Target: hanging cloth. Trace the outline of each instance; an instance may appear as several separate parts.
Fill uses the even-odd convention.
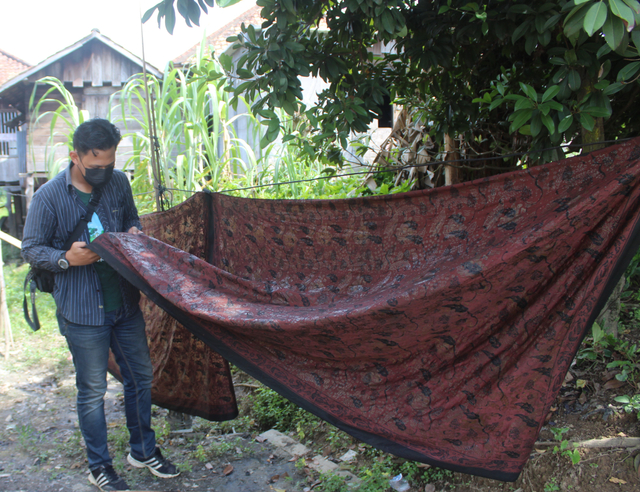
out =
[[[211,418],[234,414],[235,404],[228,369],[221,356],[300,406],[363,441],[398,456],[453,470],[508,481],[515,480],[529,457],[540,430],[582,340],[639,246],[640,190],[640,139],[547,165],[432,190],[344,200],[258,200],[200,193],[173,209],[143,219],[148,236],[105,233],[89,246],[166,312],[146,304],[145,310],[154,358],[164,366],[153,390],[168,406]],[[213,367],[210,382],[199,377]]]

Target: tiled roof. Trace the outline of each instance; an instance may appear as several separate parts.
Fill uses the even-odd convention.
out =
[[[0,85],[22,72],[28,69],[30,65],[22,60],[0,49]]]
[[[263,20],[260,15],[261,7],[256,5],[234,19],[207,37],[206,40],[207,46],[211,46],[217,56],[221,53],[230,45],[226,39],[237,34],[240,30],[240,24],[261,26]],[[181,65],[188,63],[190,59],[194,58],[200,47],[200,42],[173,60],[174,64]]]

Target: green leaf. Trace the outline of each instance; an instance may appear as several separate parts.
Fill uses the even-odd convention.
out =
[[[503,99],[501,98],[497,98],[493,100],[490,105],[489,108],[490,111],[494,109],[500,105],[501,103],[502,105]]]
[[[581,112],[580,115],[580,122],[582,126],[583,127],[589,131],[592,131],[595,125],[595,121],[593,117],[587,113]]]
[[[623,20],[626,28],[633,28],[635,24],[635,17],[633,11],[621,0],[609,0],[609,6],[613,14],[617,17]]]
[[[249,79],[254,77],[254,75],[252,71],[242,68],[238,68],[236,72],[237,72],[237,75],[243,79]]]
[[[527,13],[532,11],[532,8],[527,5],[523,4],[517,4],[513,5],[509,8],[508,13],[521,14]]]
[[[621,45],[624,35],[625,31],[625,27],[621,19],[615,16],[608,16],[603,27],[603,32],[608,46],[613,50],[617,48]]]
[[[612,51],[611,47],[607,44],[603,44],[598,50],[595,56],[599,59],[608,54]]]
[[[618,82],[624,82],[628,81],[634,77],[640,68],[640,62],[639,61],[628,63],[618,72],[617,79]]]
[[[558,102],[554,100],[550,100],[543,104],[550,105],[548,106],[552,109],[554,109],[557,111],[562,111],[564,110],[564,106]]]
[[[543,29],[546,31],[551,30],[558,22],[562,17],[562,14],[557,14],[552,16],[546,21],[546,22]]]
[[[570,38],[578,34],[583,28],[583,22],[586,15],[587,11],[586,5],[579,5],[574,8],[565,19],[564,24],[564,35]]]
[[[510,129],[510,133],[513,133],[530,120],[532,115],[533,109],[523,109],[512,114],[509,118],[513,120]]]
[[[614,94],[620,91],[624,86],[621,82],[617,82],[616,83],[610,84],[607,88],[603,90],[603,94],[607,96]]]
[[[161,3],[152,7],[145,12],[141,20],[142,24],[143,23],[147,22]]]
[[[603,117],[607,118],[611,115],[610,113],[606,108],[602,107],[591,106],[582,110],[595,118],[599,117]]]
[[[542,123],[544,124],[548,131],[550,135],[554,134],[555,132],[555,124],[552,117],[551,116],[547,114],[548,115],[542,115]]]
[[[625,4],[629,6],[635,13],[640,15],[640,4],[638,1],[634,0],[623,0]]]
[[[445,5],[446,6],[441,6],[438,12],[438,15],[442,14],[450,10],[450,7]]]
[[[635,30],[631,32],[631,38],[636,48],[636,49],[640,51],[640,30]]]
[[[591,36],[603,26],[606,20],[608,12],[608,9],[604,1],[600,1],[592,5],[585,16],[583,26],[588,35]]]
[[[565,65],[567,64],[565,59],[560,57],[553,57],[549,59],[549,62],[554,65]]]
[[[555,97],[558,93],[560,89],[561,88],[557,85],[553,85],[546,90],[543,95],[541,101],[543,103]]]
[[[523,92],[531,99],[535,102],[537,102],[538,95],[533,87],[527,84],[520,82],[520,86]]]
[[[223,8],[234,5],[235,4],[240,2],[242,0],[216,0],[216,2],[219,6]]]
[[[169,6],[165,8],[165,16],[164,14],[165,22],[165,27],[168,33],[172,35],[175,24],[175,12],[173,6]],[[161,19],[159,17],[159,24]]]
[[[523,97],[516,102],[514,109],[514,111],[519,111],[517,110],[524,109],[533,108],[534,104],[532,100],[527,98]]]
[[[567,116],[561,120],[558,126],[558,130],[560,133],[564,133],[571,125],[573,121],[573,115],[569,115]]]
[[[531,129],[530,125],[525,125],[521,127],[520,127],[518,131],[520,134],[524,135],[531,136]]]
[[[282,4],[283,7],[288,11],[294,13],[295,11],[294,5],[292,0],[281,0]]]
[[[625,396],[620,396],[614,397],[614,400],[617,402],[625,404],[629,404],[630,403],[630,399],[629,396],[623,395]]]
[[[533,137],[537,136],[540,132],[542,128],[542,124],[541,115],[538,113],[532,118],[530,126],[530,132]]]
[[[529,19],[524,22],[517,27],[514,31],[512,35],[512,43],[516,43],[518,39],[519,39],[526,33],[528,29],[531,24],[531,19]]]
[[[394,33],[395,29],[394,21],[393,16],[390,11],[386,10],[382,13],[381,19],[382,23],[382,24],[385,30],[391,34]]]
[[[575,70],[571,70],[568,75],[567,78],[569,87],[572,91],[576,91],[580,89],[581,83],[581,79],[579,73]]]

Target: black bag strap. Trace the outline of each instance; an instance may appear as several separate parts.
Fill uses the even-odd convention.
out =
[[[31,267],[25,279],[23,289],[24,293],[23,298],[23,311],[26,322],[33,331],[39,330],[41,326],[38,317],[35,303],[35,299],[37,287],[34,277],[35,271]],[[68,251],[73,243],[79,238],[82,233],[85,226],[89,223],[102,196],[102,188],[94,188],[92,192],[86,213],[82,216],[71,234],[63,245],[63,250]],[[29,308],[27,300],[27,287],[31,305],[31,317],[29,314]]]
[[[23,303],[23,311],[25,319],[28,325],[34,332],[40,330],[40,324],[35,304],[36,284],[33,278],[34,270],[30,269],[25,277]],[[27,287],[29,287],[29,294],[31,305],[32,318],[29,314],[29,308],[27,300]]]
[[[84,228],[90,221],[101,198],[102,194],[102,188],[94,188],[92,192],[90,200],[85,215],[81,217],[75,228],[63,246],[64,251],[68,251],[73,243],[76,242],[82,233]]]

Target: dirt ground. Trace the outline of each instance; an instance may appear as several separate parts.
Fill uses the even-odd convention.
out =
[[[93,492],[98,490],[88,482],[85,452],[79,432],[75,410],[75,385],[72,363],[61,364],[56,368],[31,369],[25,372],[10,372],[0,361],[0,491],[23,492]],[[249,434],[210,435],[199,430],[199,419],[194,420],[194,433],[178,435],[169,434],[167,426],[157,429],[158,422],[165,422],[166,410],[154,407],[154,419],[157,434],[165,455],[181,467],[181,476],[171,479],[158,479],[145,470],[133,469],[126,461],[128,435],[124,424],[122,386],[110,376],[105,406],[110,436],[110,448],[114,461],[114,466],[127,481],[132,489],[154,491],[244,491],[251,492],[274,491],[302,491],[306,483],[306,475],[296,469],[294,459],[281,449],[274,447],[268,442],[258,442]],[[216,448],[218,452],[213,454],[205,451]]]
[[[0,491],[15,492],[92,492],[98,489],[89,484],[84,450],[77,424],[73,367],[69,360],[63,360],[52,366],[40,366],[20,371],[10,370],[10,364],[0,358]],[[115,379],[111,378],[105,405],[110,433],[110,445],[116,468],[132,487],[138,490],[173,491],[289,492],[322,489],[322,485],[308,469],[296,467],[296,459],[267,441],[256,440],[257,434],[220,434],[211,432],[204,420],[195,419],[193,434],[170,435],[166,421],[166,410],[154,407],[154,419],[159,440],[166,455],[181,467],[183,473],[175,479],[161,480],[142,470],[132,469],[126,462],[127,436],[124,424],[122,388]],[[462,474],[434,473],[432,483],[409,489],[431,492],[448,490],[462,492],[482,491],[539,492],[568,491],[640,491],[638,468],[640,448],[580,449],[580,463],[573,465],[569,457],[553,452],[553,446],[538,445],[519,479],[513,483],[503,483]],[[627,414],[612,404],[615,394],[629,394],[633,389],[614,381],[611,373],[587,374],[576,370],[571,372],[540,437],[541,442],[555,440],[550,428],[567,428],[563,439],[574,441],[612,437],[640,437],[640,424],[635,415]],[[581,389],[576,383],[580,380],[587,382]],[[327,458],[336,460],[339,451]]]

